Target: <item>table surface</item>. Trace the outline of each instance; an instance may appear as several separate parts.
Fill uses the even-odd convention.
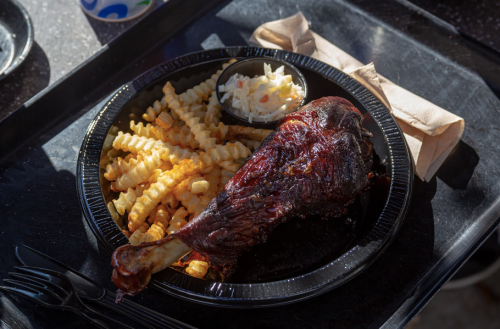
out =
[[[387,7],[378,9],[379,17],[364,11],[364,1],[321,1],[296,4],[292,1],[277,1],[270,3],[263,0],[248,2],[236,0],[211,12],[174,38],[159,45],[147,59],[130,72],[131,78],[140,72],[163,61],[188,52],[210,47],[247,44],[250,33],[261,23],[291,15],[300,9],[311,22],[312,29],[362,62],[373,62],[380,73],[405,88],[465,118],[466,128],[462,141],[435,177],[428,184],[416,179],[412,205],[401,232],[386,253],[372,266],[358,277],[336,290],[308,301],[276,308],[257,310],[228,310],[197,305],[150,290],[134,299],[140,303],[198,327],[271,328],[285,327],[356,328],[397,327],[412,310],[421,308],[424,298],[412,298],[419,294],[419,287],[439,278],[432,278],[435,269],[444,266],[459,250],[462,254],[475,243],[498,216],[498,200],[500,185],[494,177],[498,176],[499,145],[494,142],[500,124],[497,112],[500,102],[482,78],[470,67],[464,66],[453,56],[447,57],[425,44],[415,41],[393,26],[380,14],[393,8],[390,1],[382,2]],[[83,110],[43,135],[38,141],[19,152],[0,167],[0,212],[6,220],[0,228],[2,253],[0,263],[10,265],[0,268],[0,277],[5,278],[11,266],[18,264],[13,254],[15,243],[25,243],[50,255],[91,277],[111,289],[109,256],[98,244],[79,209],[75,186],[75,174],[77,154],[88,124],[106,100],[89,110]],[[88,325],[69,314],[57,313],[57,318],[28,303],[19,303],[12,298],[0,293],[0,303],[5,311],[0,317],[8,322],[12,313],[17,319],[15,323],[35,328],[50,327],[84,328]],[[394,4],[400,14],[399,19],[413,22],[415,16]]]
[[[85,14],[78,4],[80,0],[59,0],[54,3],[50,0],[18,0],[26,9],[33,23],[35,34],[35,41],[31,51],[21,67],[3,81],[0,81],[0,121],[17,109],[21,105],[39,92],[61,79],[98,51],[109,42],[142,19],[148,14],[130,21],[115,23],[110,23],[97,20]],[[155,0],[155,4],[148,11],[149,13],[167,0]]]

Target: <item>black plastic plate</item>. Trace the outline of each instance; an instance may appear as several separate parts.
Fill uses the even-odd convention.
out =
[[[152,101],[161,97],[161,87],[167,81],[172,81],[178,93],[204,80],[217,70],[222,62],[234,57],[267,56],[290,62],[302,71],[309,86],[309,100],[332,95],[346,98],[359,108],[364,116],[364,126],[373,133],[374,148],[377,155],[386,161],[385,169],[392,179],[387,197],[379,200],[380,191],[373,190],[360,201],[360,227],[353,231],[352,238],[342,242],[339,235],[331,239],[341,241],[337,245],[326,238],[321,241],[319,232],[335,231],[336,223],[295,221],[283,226],[291,228],[279,230],[271,239],[269,252],[261,251],[262,258],[286,257],[279,245],[284,237],[293,233],[294,228],[302,231],[301,224],[317,225],[317,230],[310,230],[309,237],[320,243],[318,247],[307,250],[300,258],[291,263],[309,264],[304,271],[292,266],[273,276],[270,271],[258,273],[253,277],[241,275],[237,283],[226,283],[196,279],[171,269],[163,271],[154,276],[150,286],[186,299],[207,304],[230,307],[261,307],[285,304],[309,298],[330,290],[344,283],[368,267],[386,248],[398,230],[409,206],[413,181],[413,167],[404,138],[396,122],[388,110],[367,90],[345,73],[314,59],[290,52],[252,47],[233,47],[199,52],[180,57],[152,69],[122,87],[103,108],[90,125],[80,151],[77,172],[77,187],[82,207],[89,224],[100,241],[109,252],[129,242],[109,214],[106,204],[113,197],[100,172],[99,164],[103,142],[112,124],[118,125],[122,130],[128,131],[128,114],[141,100]],[[255,263],[265,268],[266,262],[261,259]],[[316,254],[321,256],[309,261]]]

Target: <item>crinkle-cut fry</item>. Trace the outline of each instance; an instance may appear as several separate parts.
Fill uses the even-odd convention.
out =
[[[213,91],[208,101],[207,108],[204,120],[205,124],[209,127],[211,125],[217,126],[219,123],[222,116],[221,111],[222,108],[216,96],[216,95],[215,91]]]
[[[203,104],[194,104],[188,107],[190,112],[199,113],[198,116],[204,115],[207,109],[207,107],[206,105],[202,103]]]
[[[200,122],[200,118],[195,116],[193,112],[189,112],[189,107],[183,107],[175,110],[175,111],[191,130],[196,140],[200,143],[200,147],[205,150],[208,150],[216,145],[216,139],[210,137],[210,130],[208,130],[205,124]]]
[[[157,115],[165,108],[167,104],[165,101],[161,102],[157,100],[153,104],[153,106],[150,106],[142,116],[142,117],[145,121],[152,122],[156,119]]]
[[[173,164],[179,163],[181,160],[190,158],[196,154],[178,146],[175,146],[168,142],[158,141],[152,138],[133,136],[119,132],[119,133],[113,144],[114,148],[135,153],[142,152],[147,154],[153,152],[153,150],[157,150],[161,155],[162,160],[169,161]]]
[[[102,151],[105,153],[112,149],[112,145],[114,140],[115,139],[117,134],[112,134],[108,133],[104,141]]]
[[[100,167],[105,169],[107,165],[111,163],[116,160],[117,157],[120,157],[125,156],[125,152],[121,150],[117,150],[113,148],[111,148],[111,149],[107,151],[103,150],[102,152],[103,156],[101,157],[100,166]]]
[[[203,261],[193,260],[185,270],[189,275],[198,278],[203,278],[206,274],[208,270],[209,266],[208,263]]]
[[[215,90],[216,82],[218,78],[222,72],[222,70],[218,70],[215,74],[212,75],[210,79],[207,80],[179,95],[179,97],[183,103],[184,106],[189,105],[195,104],[199,104],[203,101],[207,101],[211,93]],[[222,64],[223,69],[224,69],[235,61],[235,59],[231,59],[229,62]]]
[[[211,92],[214,90],[211,86],[215,85],[207,80],[179,95],[180,100],[182,101],[184,106],[195,104],[199,104],[203,101],[207,101]],[[212,77],[212,78],[208,80],[213,80],[213,75]],[[214,79],[215,82],[217,79]],[[218,78],[218,74],[217,77]]]
[[[157,209],[157,207],[156,207],[148,214],[147,219],[147,223],[152,224],[154,223],[154,219]]]
[[[177,145],[183,147],[189,147],[193,149],[199,148],[199,143],[194,137],[194,135],[189,132],[188,134],[184,134],[179,127],[174,126],[170,129],[166,130],[160,127],[152,127],[151,131],[158,139],[164,142],[169,142],[174,145]]]
[[[185,208],[181,207],[176,210],[176,211],[172,217],[171,221],[170,219],[169,227],[167,228],[167,232],[169,235],[174,233],[180,229],[182,227],[187,224],[187,222],[185,218],[189,215]]]
[[[137,230],[129,237],[129,243],[132,245],[136,246],[141,244],[142,243],[155,241],[154,237],[149,233],[148,232],[144,232],[144,233]]]
[[[129,188],[126,193],[121,192],[118,199],[112,201],[117,211],[121,215],[123,215],[131,210],[138,197],[142,196],[144,190],[149,188],[149,184],[144,184],[142,185],[138,185],[135,189]]]
[[[113,148],[118,150],[122,150],[126,152],[138,153],[139,151],[147,153],[151,153],[153,149],[158,145],[158,141],[152,138],[148,138],[135,135],[133,136],[128,133],[124,134],[124,133],[120,131],[115,139],[113,143]]]
[[[248,127],[236,125],[230,125],[226,136],[224,137],[229,140],[242,138],[260,141],[261,142],[273,132],[273,130],[265,129],[257,129],[252,127]]]
[[[140,223],[142,224],[138,227],[137,231],[144,233],[149,229],[149,224],[145,222],[144,223]]]
[[[116,126],[112,125],[107,135],[103,144],[102,152],[105,153],[112,149],[112,145],[113,141],[117,135],[119,130],[120,129]]]
[[[182,205],[186,207],[188,212],[191,214],[197,215],[202,212],[205,207],[201,204],[201,199],[187,190],[184,190],[178,193],[175,193],[176,198],[180,199]]]
[[[166,207],[162,205],[158,205],[156,209],[156,212],[154,217],[154,221],[163,223],[166,226],[164,227],[168,227],[168,222],[170,221],[171,217]]]
[[[217,195],[218,191],[218,186],[220,178],[220,174],[221,172],[219,168],[214,168],[210,173],[203,176],[203,177],[206,181],[210,183],[209,189],[200,197],[201,203],[202,205],[206,207],[211,200]]]
[[[179,96],[181,103],[182,101],[183,106],[186,106],[194,104],[199,104],[202,102],[202,98],[192,89],[189,89],[185,92],[180,94]]]
[[[137,136],[149,138],[154,138],[154,136],[151,132],[150,130],[152,126],[152,125],[148,123],[145,127],[142,122],[137,123],[136,125],[134,120],[130,120],[130,128]]]
[[[175,90],[173,87],[170,82],[167,82],[163,88],[164,96],[165,94],[164,98],[167,104],[170,109],[175,109],[182,106],[180,102],[179,97],[175,92]]]
[[[225,140],[225,138],[229,130],[229,126],[225,125],[221,122],[220,122],[216,125],[212,123],[208,128],[211,132],[210,136],[217,139],[217,141],[221,141]]]
[[[153,217],[153,223],[150,227],[147,232],[153,237],[153,241],[157,241],[165,236],[171,217],[167,210],[163,205],[159,205],[155,210],[155,213]]]
[[[201,205],[200,199],[189,191],[189,186],[192,181],[200,177],[200,175],[196,174],[184,180],[178,185],[174,188],[173,193],[175,196],[182,204],[187,210],[190,214],[194,214],[196,215],[202,211],[205,207]]]
[[[119,157],[111,163],[107,165],[105,170],[104,176],[107,180],[112,181],[116,180],[123,174],[128,172],[137,165],[138,161],[137,159],[141,159],[141,157],[131,153],[124,158]]]
[[[157,125],[164,129],[168,130],[174,124],[174,120],[172,116],[167,112],[166,111],[162,111],[156,119],[155,121]]]
[[[177,209],[179,205],[179,200],[176,199],[173,193],[171,193],[167,195],[161,200],[161,204],[164,206],[167,206],[172,209]]]
[[[202,169],[208,167],[213,166],[227,160],[236,160],[240,158],[246,158],[251,155],[251,151],[241,143],[237,142],[235,143],[227,143],[224,145],[217,145],[209,150],[198,155],[194,155],[191,159],[196,165]]]
[[[131,232],[134,232],[146,218],[150,211],[167,195],[173,191],[174,187],[188,177],[197,173],[200,169],[200,165],[193,162],[193,161],[185,159],[179,165],[175,165],[173,169],[164,173],[159,177],[157,182],[151,185],[136,202],[132,208],[129,215],[129,221],[128,225]]]
[[[204,193],[209,190],[210,185],[211,184],[202,177],[197,177],[199,178],[194,178],[190,180],[188,188],[190,192],[194,194]]]
[[[238,140],[244,145],[247,146],[250,150],[254,151],[263,143],[261,142],[256,140],[246,139],[241,138],[241,139]]]
[[[226,169],[222,169],[221,171],[221,175],[219,184],[218,189],[218,193],[220,193],[223,189],[224,187],[235,174],[235,172]]]
[[[176,145],[172,145],[171,143],[167,142],[163,142],[160,148],[162,151],[161,156],[164,161],[168,161],[172,164],[176,164],[180,163],[183,159],[189,159],[196,155],[196,153],[183,148]]]
[[[128,169],[128,163],[121,158],[119,158],[114,161],[106,166],[106,171],[104,174],[104,178],[105,178],[110,181],[113,181],[117,179],[123,172],[125,168]]]
[[[234,161],[224,161],[220,163],[219,162],[219,166],[234,173],[236,173],[242,165],[244,163],[237,160],[232,160]]]
[[[107,203],[108,212],[109,211],[111,216],[115,222],[116,223],[118,223],[118,221],[120,218],[120,217],[113,203],[111,201]]]
[[[151,155],[144,157],[142,161],[138,162],[133,168],[118,178],[115,182],[111,183],[111,189],[114,191],[125,191],[129,188],[146,181],[152,176],[154,172],[162,163],[162,158],[158,151],[154,151]],[[134,159],[130,160],[133,161]]]
[[[215,165],[223,161],[230,160],[236,160],[240,158],[246,158],[251,154],[250,150],[237,141],[236,143],[228,143],[225,145],[218,145],[210,150],[199,155],[194,155],[190,160],[186,159],[182,160],[179,165],[174,165],[173,169],[162,174],[158,179],[157,183],[151,185],[149,189],[138,199],[132,208],[129,215],[129,230],[133,233],[140,223],[144,222],[150,211],[168,194],[172,192],[176,185],[180,184],[183,180],[193,175],[198,173],[205,168]]]
[[[147,242],[154,241],[152,236],[148,233],[147,232],[150,226],[146,223],[142,223],[137,229],[137,230],[130,235],[129,239],[129,243],[132,245],[139,245],[144,242]]]

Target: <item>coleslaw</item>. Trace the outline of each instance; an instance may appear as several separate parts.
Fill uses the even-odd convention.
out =
[[[284,75],[284,66],[279,67],[274,73],[269,64],[264,63],[264,75],[251,78],[237,73],[230,77],[228,81],[223,85],[219,85],[219,92],[225,93],[221,99],[221,103],[229,100],[234,110],[233,113],[243,118],[246,118],[251,124],[253,120],[260,122],[266,122],[277,120],[290,113],[296,110],[304,97],[304,92],[301,86],[297,85],[292,82],[292,75]]]

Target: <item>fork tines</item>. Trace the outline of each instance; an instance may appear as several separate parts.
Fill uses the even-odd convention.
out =
[[[69,283],[67,279],[63,277],[60,273],[54,271],[38,268],[24,267],[15,267],[16,270],[23,273],[13,272],[8,273],[13,279],[6,279],[2,280],[13,287],[0,287],[0,289],[16,294],[48,307],[59,306],[72,294],[67,289]]]

